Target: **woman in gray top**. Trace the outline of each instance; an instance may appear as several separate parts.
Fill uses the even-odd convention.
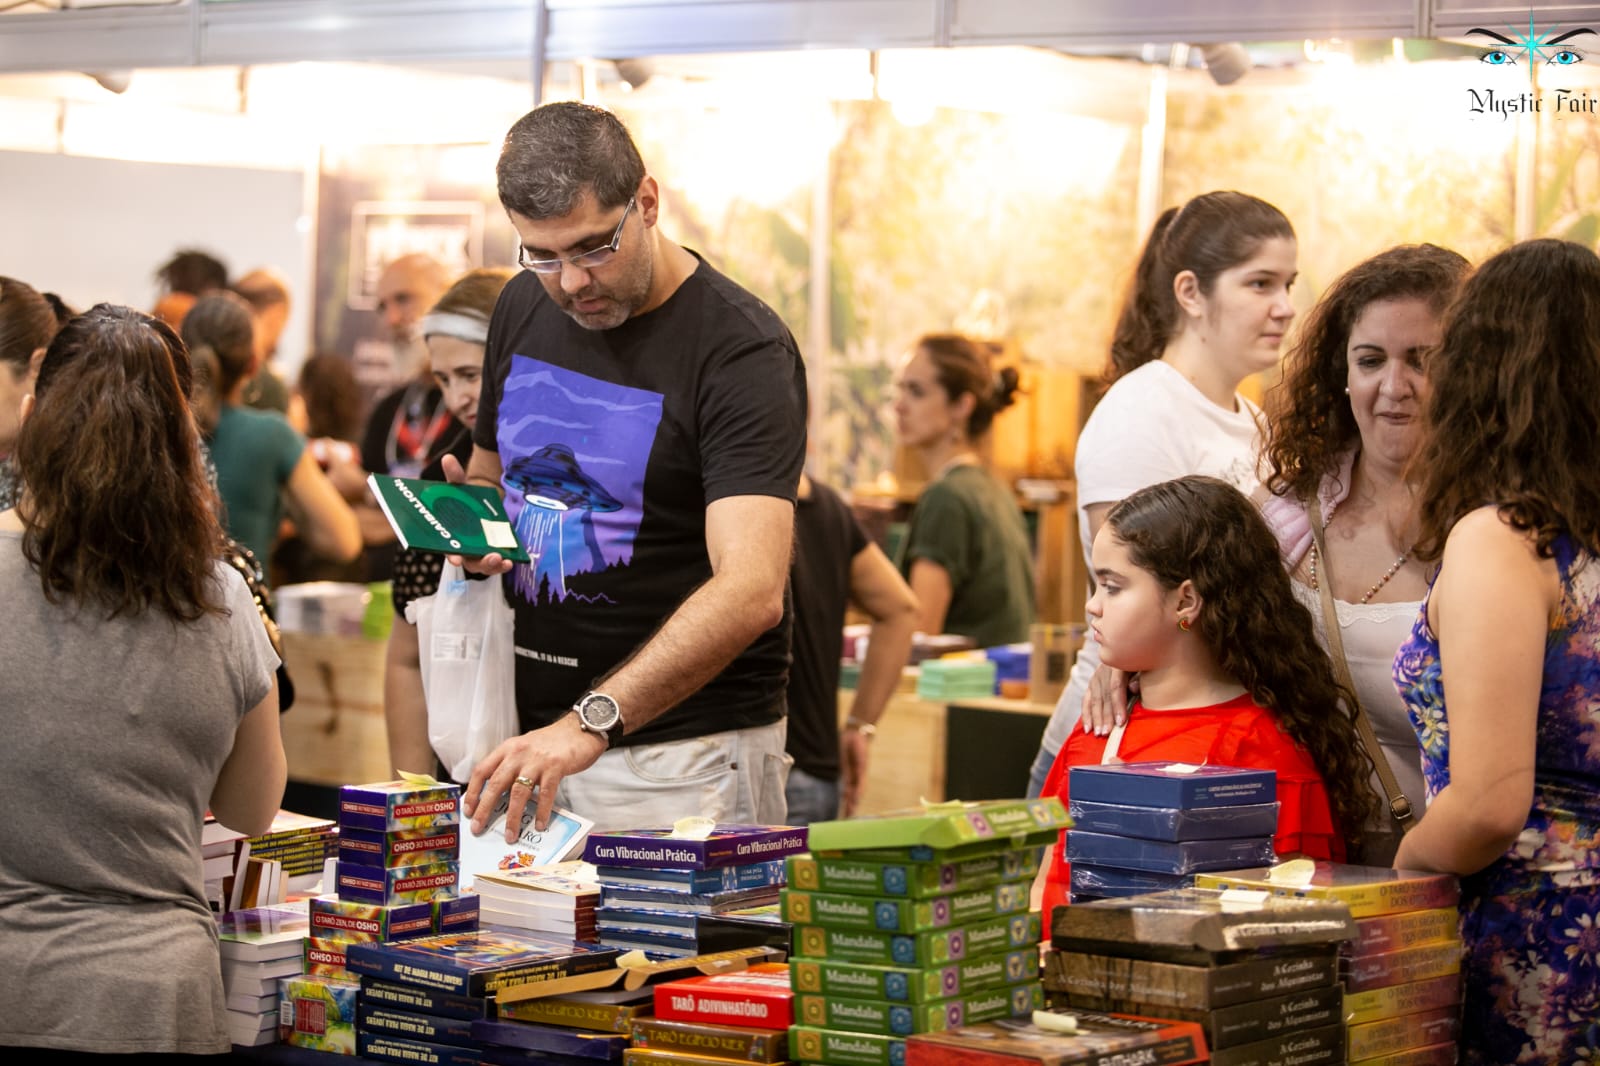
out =
[[[180,341],[167,326],[130,309],[101,305],[65,325],[44,354],[31,394],[23,398],[15,458],[24,488],[17,506],[0,517],[0,735],[0,945],[0,1046],[29,1049],[28,1062],[85,1052],[214,1055],[229,1049],[215,925],[203,892],[201,828],[208,807],[226,826],[251,835],[267,829],[280,801],[286,775],[273,673],[277,660],[243,580],[220,559],[222,539],[189,405],[190,368]]]

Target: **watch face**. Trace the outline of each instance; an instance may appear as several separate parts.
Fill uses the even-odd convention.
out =
[[[578,710],[584,726],[591,731],[607,731],[614,727],[620,719],[620,707],[611,697],[597,693],[591,693],[581,701]]]

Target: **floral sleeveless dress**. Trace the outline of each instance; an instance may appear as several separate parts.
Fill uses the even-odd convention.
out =
[[[1600,561],[1563,534],[1552,547],[1563,587],[1558,615],[1548,631],[1538,717],[1534,801],[1523,833],[1503,857],[1462,881],[1461,931],[1465,946],[1461,1063],[1600,1063]],[[1428,801],[1449,783],[1449,721],[1437,641],[1429,628],[1425,601],[1411,635],[1397,653],[1393,674],[1420,740]]]

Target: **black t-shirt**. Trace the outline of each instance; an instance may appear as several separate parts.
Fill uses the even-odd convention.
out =
[[[837,709],[837,694],[841,666],[842,632],[850,591],[850,573],[854,558],[868,547],[868,540],[846,503],[828,486],[812,481],[811,497],[798,500],[791,582],[794,614],[793,652],[788,691],[787,750],[800,770],[825,780],[837,780],[840,772]]]
[[[804,368],[793,337],[773,310],[703,262],[663,305],[609,330],[584,330],[550,300],[536,276],[523,271],[506,286],[491,320],[475,442],[499,454],[507,509],[522,544],[535,559],[508,574],[508,598],[516,609],[517,701],[524,730],[550,723],[650,638],[668,616],[712,574],[705,542],[705,509],[711,502],[731,496],[762,495],[793,500],[803,459],[806,429]],[[704,688],[621,743],[660,742],[775,722],[784,714],[791,620],[787,606],[780,624],[762,635]]]

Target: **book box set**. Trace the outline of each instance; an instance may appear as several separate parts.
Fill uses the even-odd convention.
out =
[[[715,826],[703,840],[673,836],[670,830],[591,833],[585,843],[584,860],[594,864],[601,892],[594,915],[597,938],[602,944],[664,957],[686,957],[767,942],[788,952],[789,931],[777,914],[779,891],[785,879],[784,857],[806,850],[808,832],[801,826]],[[742,934],[736,921],[748,927]]]
[[[795,954],[790,963],[796,1022],[790,1033],[790,1056],[794,1061],[842,1066],[898,1066],[907,1061],[915,1034],[951,1029],[991,1019],[1028,1017],[1043,1004],[1038,972],[1039,915],[1029,909],[1029,891],[1042,851],[1066,823],[1066,812],[1057,798],[1039,800],[939,805],[920,812],[812,824],[810,854],[790,858],[782,912],[795,926]]]
[[[1070,897],[1074,903],[1189,887],[1196,872],[1268,865],[1274,861],[1273,840],[1277,825],[1276,774],[1272,771],[1177,763],[1133,763],[1071,767],[1068,788],[1072,826],[1064,835],[1064,860],[1070,864]]]
[[[1455,1062],[1461,998],[1460,969],[1463,951],[1458,922],[1459,883],[1453,876],[1316,862],[1303,878],[1272,881],[1266,869],[1197,876],[1197,883],[1220,888],[1342,904],[1352,916],[1356,935],[1341,945],[1338,960],[1349,1063],[1370,1066],[1402,1062],[1413,1066]]]

